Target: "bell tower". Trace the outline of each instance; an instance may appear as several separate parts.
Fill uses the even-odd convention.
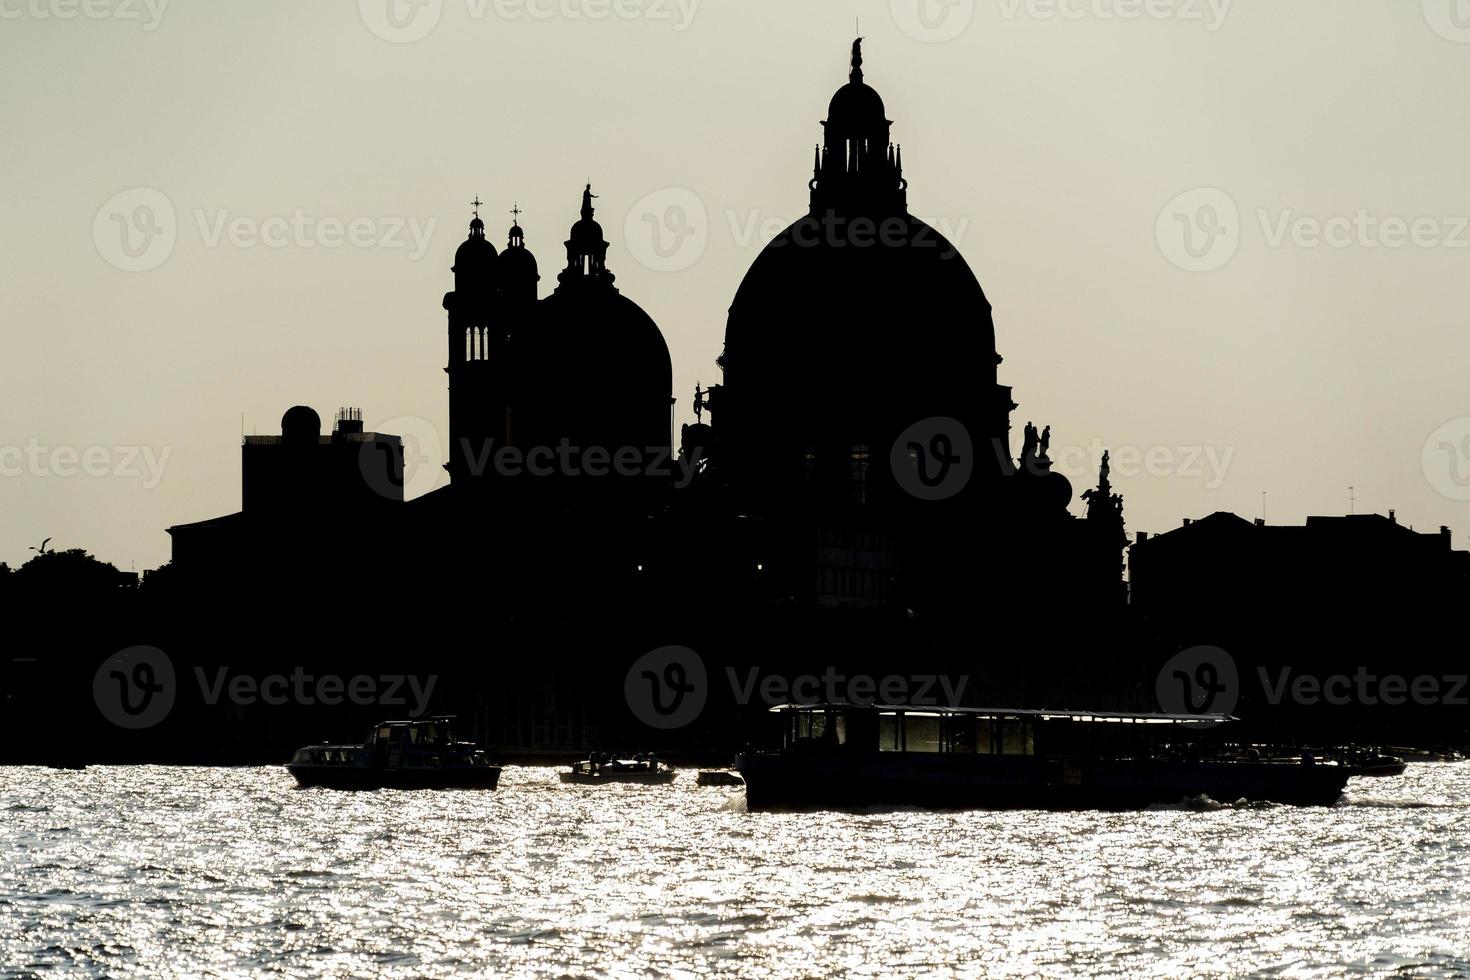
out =
[[[485,235],[484,224],[479,215],[480,201],[476,196],[468,238],[458,247],[453,266],[454,290],[445,295],[443,305],[448,314],[449,460],[446,466],[454,483],[488,472],[492,453],[509,438],[509,397],[505,351],[509,338],[509,325],[504,322],[499,276],[499,255]]]

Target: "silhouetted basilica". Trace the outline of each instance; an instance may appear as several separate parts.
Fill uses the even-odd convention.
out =
[[[991,304],[956,247],[908,211],[908,186],[881,96],[865,82],[860,42],[854,42],[849,80],[831,99],[809,181],[811,211],[765,246],[732,299],[720,363],[724,383],[694,393],[695,420],[675,435],[670,353],[657,325],[617,288],[592,186],[585,187],[554,288],[542,295],[540,266],[518,224],[497,250],[477,212],[453,260],[453,289],[445,296],[449,417],[448,486],[404,502],[402,448],[394,436],[366,433],[351,411],[324,437],[311,409],[290,409],[280,438],[255,436],[244,445],[244,510],[230,517],[175,528],[171,584],[209,610],[262,591],[278,600],[264,622],[258,604],[225,642],[291,661],[311,651],[347,662],[412,663],[454,676],[455,709],[474,715],[480,735],[507,748],[574,748],[634,727],[620,693],[627,666],[651,648],[676,643],[698,651],[708,669],[711,703],[698,724],[666,738],[731,745],[754,706],[735,705],[726,678],[746,671],[945,672],[969,677],[968,699],[1039,697],[1050,702],[1129,700],[1109,667],[1124,605],[1122,504],[1103,475],[1073,516],[1074,489],[1048,460],[1049,429],[1030,425],[1013,441],[1013,391],[1002,382]]]

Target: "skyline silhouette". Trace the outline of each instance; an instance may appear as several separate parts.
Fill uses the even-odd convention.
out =
[[[106,477],[69,476],[49,457],[0,482],[0,557],[14,565],[46,533],[125,567],[154,568],[166,558],[165,526],[218,514],[237,499],[233,436],[272,429],[284,407],[362,405],[374,429],[400,418],[447,446],[447,407],[429,366],[443,357],[424,298],[442,295],[444,256],[462,234],[466,203],[478,190],[498,235],[512,205],[543,260],[565,233],[567,198],[592,176],[621,283],[666,331],[683,424],[694,382],[714,383],[723,307],[765,238],[801,213],[815,127],[833,74],[845,70],[848,21],[826,27],[831,44],[807,44],[814,15],[788,11],[793,37],[750,34],[768,10],[704,12],[682,34],[648,23],[606,23],[633,56],[601,91],[496,100],[497,129],[519,152],[491,152],[498,136],[449,122],[466,100],[446,73],[489,56],[524,83],[607,68],[612,54],[584,24],[519,22],[459,37],[446,25],[415,45],[386,45],[360,26],[343,42],[315,33],[335,23],[312,15],[301,26],[326,58],[363,59],[435,92],[440,105],[416,120],[401,97],[376,100],[401,135],[372,155],[344,130],[350,111],[304,142],[295,177],[275,165],[241,166],[261,151],[276,93],[260,89],[237,138],[211,122],[197,136],[203,157],[164,134],[147,143],[121,138],[129,91],[154,91],[163,76],[133,65],[134,88],[104,101],[120,122],[90,127],[118,138],[119,171],[88,163],[65,190],[34,166],[70,139],[37,129],[36,115],[16,119],[19,177],[60,208],[13,202],[10,305],[17,322],[59,326],[22,333],[4,379],[20,405],[0,443],[19,449],[107,450]],[[916,189],[909,206],[958,243],[998,309],[1008,382],[1048,409],[1058,467],[1080,486],[1107,447],[1134,528],[1161,531],[1218,510],[1259,517],[1262,490],[1273,523],[1347,511],[1351,485],[1360,511],[1396,509],[1405,523],[1455,528],[1470,458],[1457,431],[1440,438],[1434,480],[1426,475],[1425,451],[1443,424],[1463,417],[1456,389],[1465,361],[1452,248],[1344,248],[1270,243],[1283,217],[1455,215],[1456,196],[1437,177],[1461,137],[1432,99],[1395,118],[1338,63],[1289,47],[1312,13],[1273,12],[1265,23],[1235,15],[1217,33],[1189,23],[1057,24],[978,13],[967,30],[941,45],[915,40],[877,6],[862,10],[870,79],[885,93]],[[1239,209],[1241,233],[1235,256],[1213,272],[1186,272],[1159,247],[1155,222],[1176,195],[1200,187],[1222,187]],[[131,274],[110,263],[88,232],[101,205],[125,186],[156,187],[174,208],[176,241],[167,261]],[[1373,31],[1426,90],[1451,91],[1460,51],[1411,12],[1333,17],[1350,44],[1365,48]],[[228,221],[295,217],[358,218],[402,218],[401,248],[248,245],[231,237]],[[1219,95],[1214,116],[1187,113],[1230,52],[1247,49],[1349,90],[1382,137],[1364,151],[1367,132],[1315,86],[1279,87],[1271,94],[1238,84]],[[1073,67],[1080,72],[1128,57],[1157,58],[1161,36],[1196,61],[1161,92],[1128,75],[1089,95],[1048,74],[1061,40],[1089,38]],[[677,248],[663,257],[627,235],[652,217],[674,247],[675,204],[703,206],[703,250],[691,265]],[[61,60],[90,58],[80,78],[117,63],[98,33],[58,47],[44,25],[22,20],[15,29]],[[527,61],[508,42],[535,26],[567,46],[555,72]],[[1315,114],[1291,160],[1247,151],[1309,109]],[[168,19],[147,40],[166,55],[182,43],[215,44],[186,19]],[[1442,147],[1397,170],[1397,150],[1417,135]],[[652,73],[707,80],[686,90],[652,82]],[[38,91],[36,98],[81,116],[65,92]],[[739,50],[759,51],[782,66],[740,66]],[[242,22],[236,43],[279,45]],[[408,220],[435,227],[421,255]],[[143,454],[167,459],[154,486]],[[360,280],[374,282],[370,301],[353,296]],[[1413,186],[1380,174],[1418,172]],[[606,101],[641,84],[642,98]],[[1158,147],[1121,159],[1119,146]],[[377,161],[342,171],[345,158]],[[1408,340],[1386,344],[1388,325]]]

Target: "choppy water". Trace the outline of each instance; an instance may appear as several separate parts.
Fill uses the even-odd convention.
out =
[[[1414,765],[1401,779],[1353,781],[1348,802],[1333,809],[1259,807],[1110,814],[987,813],[747,814],[729,789],[696,789],[688,772],[671,787],[563,787],[552,770],[507,768],[496,793],[298,791],[282,769],[95,768],[82,772],[0,768],[0,973],[163,976],[247,974],[409,976],[460,974],[638,976],[1141,974],[1470,974],[1470,765]]]

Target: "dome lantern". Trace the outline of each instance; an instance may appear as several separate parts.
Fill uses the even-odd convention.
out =
[[[595,211],[592,201],[598,196],[591,193],[590,182],[584,188],[580,220],[572,226],[566,245],[568,259],[566,267],[558,278],[559,283],[594,282],[611,285],[615,277],[606,268],[605,262],[608,243],[603,236],[603,230],[594,217]]]

